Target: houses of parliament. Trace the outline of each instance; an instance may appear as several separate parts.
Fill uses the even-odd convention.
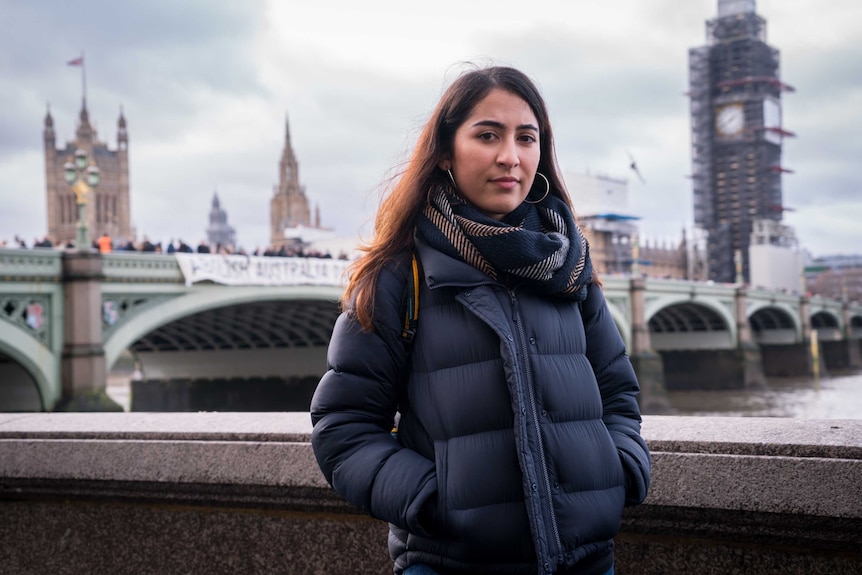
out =
[[[57,149],[54,121],[49,109],[45,116],[43,133],[45,161],[47,220],[47,238],[55,245],[71,245],[76,239],[78,216],[76,194],[64,178],[64,166],[73,159],[78,149],[86,152],[91,164],[96,166],[100,173],[100,184],[92,189],[87,200],[86,218],[91,237],[109,236],[117,246],[136,239],[136,231],[132,224],[130,199],[129,158],[129,139],[126,119],[121,111],[117,121],[116,149],[111,150],[106,142],[99,140],[97,132],[91,123],[85,99],[83,99],[74,139]],[[270,244],[277,249],[296,240],[291,238],[291,230],[304,229],[320,229],[320,209],[315,209],[313,217],[305,189],[299,182],[299,164],[291,144],[289,125],[286,121],[284,146],[279,164],[279,183],[274,186],[270,206]],[[235,236],[215,193],[206,231],[210,244],[234,245]]]
[[[97,166],[100,172],[100,184],[92,190],[87,201],[87,224],[94,237],[106,234],[118,241],[133,240],[135,234],[131,224],[129,182],[128,137],[126,121],[121,111],[117,123],[117,150],[110,150],[107,144],[98,139],[98,135],[90,121],[85,99],[83,99],[74,140],[67,142],[64,148],[57,149],[53,118],[49,110],[45,116],[43,136],[45,156],[46,202],[47,210],[47,237],[56,245],[66,245],[75,242],[78,219],[76,194],[64,178],[65,163],[71,162],[78,150],[86,152],[91,164]]]
[[[86,103],[83,99],[74,140],[57,150],[53,119],[49,111],[45,118],[44,135],[48,216],[48,238],[56,245],[68,245],[76,239],[77,217],[75,192],[64,180],[64,165],[71,160],[79,149],[84,151],[101,172],[101,181],[87,200],[86,215],[91,237],[107,234],[117,245],[136,240],[136,232],[131,223],[129,169],[129,139],[126,120],[121,111],[117,121],[117,145],[115,151],[99,138],[90,121]],[[626,181],[600,176],[568,174],[567,180],[572,198],[581,206],[591,205],[591,196],[611,197],[613,205],[594,210],[605,214],[597,216],[582,212],[580,222],[589,239],[595,267],[601,273],[631,273],[639,261],[648,264],[637,273],[670,278],[705,279],[703,271],[695,265],[701,257],[692,257],[692,247],[683,234],[681,241],[674,245],[638,242],[636,225],[629,221],[637,218],[608,217],[606,209],[625,209]],[[284,144],[278,167],[279,178],[270,201],[270,248],[292,247],[305,232],[321,229],[319,208],[312,211],[305,187],[300,184],[298,160],[292,146],[289,122],[285,121]],[[228,224],[227,214],[215,192],[212,198],[206,235],[210,246],[237,247],[234,229]]]

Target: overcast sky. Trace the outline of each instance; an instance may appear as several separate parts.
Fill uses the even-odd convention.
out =
[[[377,204],[380,185],[398,167],[445,86],[464,69],[463,61],[515,65],[535,79],[548,102],[562,171],[600,173],[629,180],[630,212],[641,217],[642,236],[678,240],[681,229],[692,225],[690,130],[688,99],[688,49],[705,44],[705,21],[716,16],[718,0],[437,0],[433,2],[254,0],[42,1],[0,0],[0,240],[20,235],[29,243],[47,232],[42,127],[49,102],[60,147],[73,138],[81,102],[81,71],[65,64],[85,51],[89,112],[100,139],[116,150],[117,120],[121,107],[128,122],[132,216],[138,235],[165,242],[180,237],[191,243],[204,238],[211,198],[216,189],[240,244],[250,250],[268,244],[270,198],[276,185],[287,117],[304,187],[312,204],[320,207],[323,224],[348,237],[367,229]],[[781,79],[798,90],[783,96],[783,126],[799,136],[785,141],[783,164],[796,172],[783,178],[785,222],[795,227],[802,245],[814,255],[861,252],[862,190],[862,44],[858,40],[862,3],[857,0],[758,0],[757,12],[767,20],[768,42],[781,51]],[[628,151],[634,156],[647,183],[641,183],[628,168]]]

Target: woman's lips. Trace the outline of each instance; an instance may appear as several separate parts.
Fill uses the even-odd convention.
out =
[[[502,188],[509,189],[516,187],[519,182],[518,178],[508,177],[503,177],[490,180],[495,184]]]

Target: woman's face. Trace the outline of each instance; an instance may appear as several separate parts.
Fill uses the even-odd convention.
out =
[[[439,165],[442,170],[451,169],[458,190],[464,197],[490,217],[499,220],[523,202],[532,186],[540,159],[539,127],[536,118],[527,102],[513,93],[496,87],[485,97],[477,103],[468,117],[455,132],[452,157],[442,161]]]

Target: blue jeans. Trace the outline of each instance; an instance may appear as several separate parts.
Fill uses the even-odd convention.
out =
[[[418,564],[408,567],[403,573],[403,575],[437,575],[437,572],[430,567],[426,565],[422,564]]]
[[[437,575],[436,571],[426,565],[422,564],[418,564],[408,567],[403,573],[403,575]],[[612,566],[610,570],[605,573],[605,575],[614,575],[614,569]]]

